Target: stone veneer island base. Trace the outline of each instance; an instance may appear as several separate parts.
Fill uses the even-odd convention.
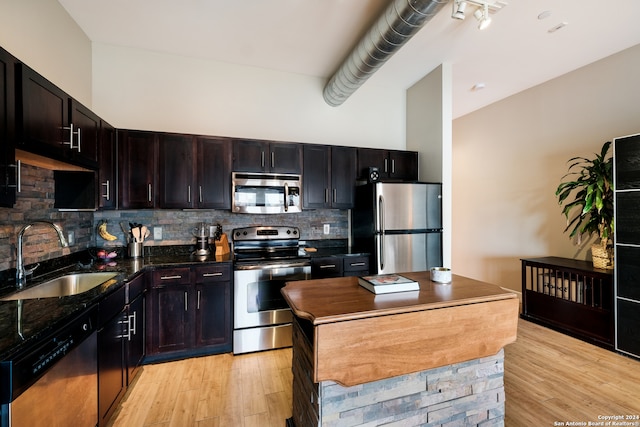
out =
[[[447,285],[430,282],[428,272],[401,273],[419,282],[421,291],[376,296],[360,286],[354,277],[288,283],[282,292],[294,312],[293,347],[293,414],[286,424],[293,427],[322,426],[413,426],[504,425],[503,346],[516,339],[519,303],[517,296],[496,286],[454,275],[452,283]]]

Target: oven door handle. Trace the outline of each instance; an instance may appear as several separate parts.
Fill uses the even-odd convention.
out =
[[[285,182],[284,185],[284,212],[288,212],[288,202],[289,192],[288,183]]]
[[[287,268],[304,267],[310,266],[310,263],[307,261],[296,261],[292,262],[287,262],[270,264],[266,264],[257,265],[259,264],[249,265],[236,265],[235,268],[237,270],[267,270]]]

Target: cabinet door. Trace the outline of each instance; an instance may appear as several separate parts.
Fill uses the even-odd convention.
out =
[[[69,130],[65,130],[68,126],[68,95],[57,87],[24,64],[19,64],[19,80],[17,98],[17,130],[19,134],[20,146],[25,149],[50,158],[65,161],[69,161],[71,138]]]
[[[233,171],[240,172],[264,172],[268,170],[268,159],[269,155],[268,150],[268,145],[264,141],[250,140],[234,140],[232,149],[233,155]]]
[[[232,307],[232,263],[217,263],[194,268],[194,276],[196,293],[195,312],[195,347],[209,347],[208,352],[226,352],[232,350],[232,320],[233,316]]]
[[[0,207],[11,207],[15,204],[16,198],[17,168],[15,160],[15,112],[14,71],[16,59],[7,52],[0,48],[0,174]]]
[[[91,169],[97,169],[98,163],[98,150],[100,131],[100,118],[89,109],[73,99],[69,99],[69,125],[73,127],[73,133],[74,143],[70,151],[70,155],[71,159],[74,163],[83,165]]]
[[[270,172],[277,173],[281,173],[302,174],[302,144],[294,143],[278,143],[272,142],[269,146],[269,157],[268,162]]]
[[[126,390],[126,362],[124,354],[123,325],[125,322],[124,312],[120,312],[116,317],[106,323],[98,333],[98,387],[99,427],[105,426],[114,412],[121,398]]]
[[[303,208],[308,209],[313,209],[328,208],[330,205],[330,188],[331,184],[330,177],[330,157],[331,147],[320,145],[305,145],[303,151],[304,176],[303,177]]]
[[[388,175],[388,165],[387,152],[386,150],[365,148],[357,148],[357,167],[358,179],[362,179],[366,180],[368,176],[368,171],[369,167],[377,167],[381,178],[386,178]]]
[[[331,147],[331,207],[335,209],[349,209],[353,207],[355,202],[356,164],[356,149],[349,147]]]
[[[193,208],[197,199],[197,192],[194,184],[195,176],[195,144],[192,135],[168,134],[160,134],[159,139],[159,208]]]
[[[151,302],[154,306],[148,312],[153,314],[152,323],[152,344],[151,353],[154,354],[182,350],[186,349],[190,347],[189,330],[188,326],[190,322],[189,309],[189,298],[190,286],[175,286],[153,288],[151,292]]]
[[[191,321],[190,311],[193,301],[191,279],[191,272],[189,268],[169,268],[152,271],[152,288],[150,294],[147,298],[147,308],[146,313],[150,326],[148,350],[150,354],[155,354],[188,349],[191,345]]]
[[[118,189],[119,207],[123,209],[152,208],[156,206],[155,200],[156,184],[157,142],[157,138],[155,133],[150,132],[118,130],[118,168],[119,172],[118,183]]]
[[[418,181],[418,153],[410,151],[389,151],[388,174],[389,178],[394,180],[409,181]]]
[[[214,282],[202,284],[196,284],[196,314],[195,319],[196,347],[211,346],[220,346],[222,351],[231,351],[232,318],[231,305],[231,282],[227,281],[225,282]]]
[[[197,140],[197,207],[205,209],[231,209],[231,161],[232,157],[231,150],[231,141],[227,139],[206,137],[198,137]]]
[[[103,209],[115,209],[116,207],[116,149],[116,131],[111,125],[104,121],[101,122],[99,145],[98,193],[99,197],[99,207]]]
[[[615,189],[619,190],[640,189],[640,134],[621,138],[615,138],[615,154],[614,158],[615,166]]]
[[[129,304],[127,312],[127,320],[128,330],[125,343],[127,364],[127,385],[131,384],[132,381],[145,354],[145,336],[144,323],[145,313],[144,309],[145,301],[145,297],[142,293]]]

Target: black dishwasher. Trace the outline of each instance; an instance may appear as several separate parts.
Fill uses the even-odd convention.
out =
[[[2,399],[1,414],[1,427],[65,426],[90,427],[97,425],[97,307],[92,307],[53,333],[17,354],[9,360],[0,362],[0,373],[2,380],[0,395]]]

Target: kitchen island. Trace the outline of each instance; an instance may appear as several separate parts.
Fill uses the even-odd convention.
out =
[[[296,427],[378,425],[389,423],[406,426],[454,423],[501,425],[504,418],[503,347],[516,339],[519,302],[517,295],[493,285],[454,275],[451,284],[432,283],[428,272],[401,273],[420,283],[420,291],[376,295],[361,287],[356,277],[290,282],[281,290],[294,314],[293,355],[293,416],[287,423]]]

